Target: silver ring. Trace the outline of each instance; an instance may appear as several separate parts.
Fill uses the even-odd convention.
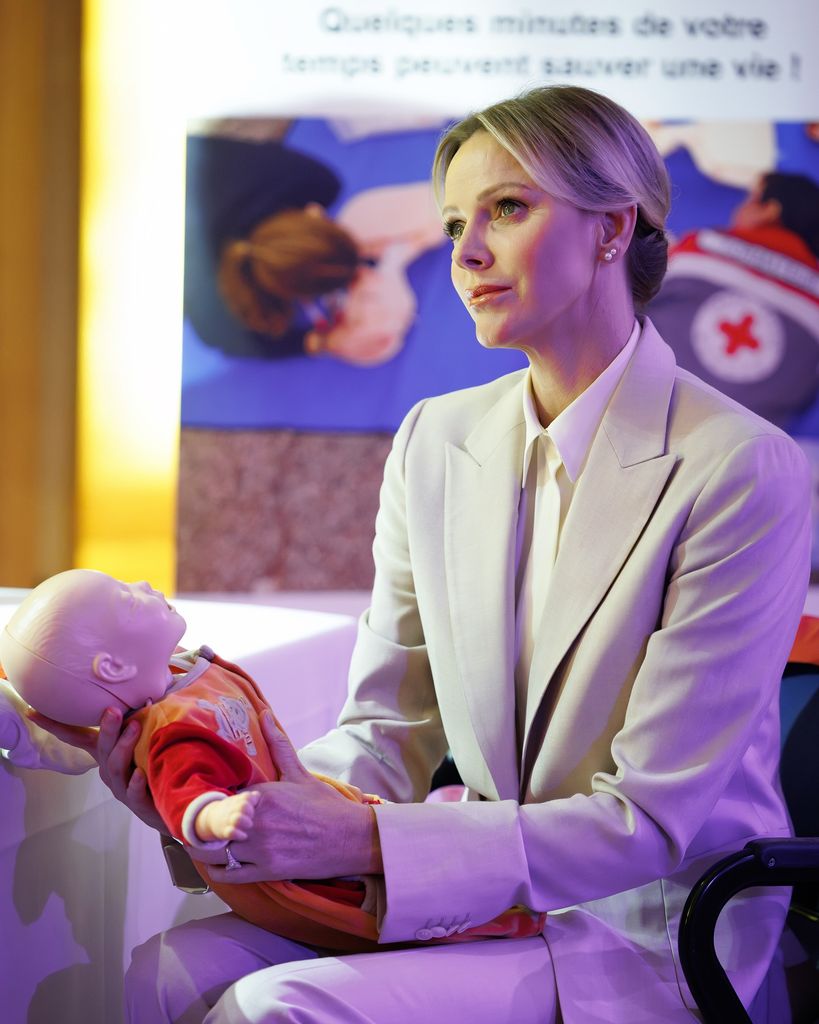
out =
[[[241,868],[243,866],[241,862],[238,861],[230,849],[230,845],[228,843],[225,847],[226,859],[226,870],[229,871]]]

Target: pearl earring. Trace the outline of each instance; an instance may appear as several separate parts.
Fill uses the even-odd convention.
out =
[[[617,248],[613,248],[604,254],[604,258],[607,262],[611,262],[614,256],[617,252]]]

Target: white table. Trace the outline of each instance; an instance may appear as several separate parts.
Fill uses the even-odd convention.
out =
[[[15,768],[4,761],[0,763],[0,944],[0,1021],[7,1024],[117,1024],[122,1020],[122,973],[133,946],[173,924],[221,911],[224,907],[215,895],[187,896],[171,886],[156,834],[131,816],[124,807],[113,800],[94,772],[74,777]],[[332,728],[346,692],[346,676],[356,628],[354,616],[245,603],[186,599],[173,602],[189,623],[183,645],[209,644],[220,654],[241,664],[257,680],[297,747]],[[24,592],[0,590],[0,624],[5,623]]]

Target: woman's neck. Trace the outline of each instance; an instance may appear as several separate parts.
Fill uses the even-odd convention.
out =
[[[610,364],[628,341],[634,324],[634,308],[629,308],[603,324],[588,323],[583,329],[572,331],[532,349],[525,350],[530,362],[534,400],[541,423],[546,427],[579,396]]]

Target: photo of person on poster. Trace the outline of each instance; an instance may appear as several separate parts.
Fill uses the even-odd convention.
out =
[[[670,343],[680,364],[754,411],[792,433],[801,415],[812,408],[819,393],[819,185],[805,175],[770,172],[762,174],[733,212],[730,224],[722,228],[704,228],[687,234],[672,247],[664,286],[648,308],[651,316]]]
[[[444,244],[429,184],[421,182],[383,186],[356,193],[331,217],[326,210],[339,195],[340,183],[332,170],[315,159],[272,139],[252,140],[214,135],[190,135],[188,142],[188,165],[185,312],[203,342],[233,356],[271,359],[326,354],[356,365],[376,365],[392,358],[400,349],[414,318],[417,304],[405,269],[428,249]]]

